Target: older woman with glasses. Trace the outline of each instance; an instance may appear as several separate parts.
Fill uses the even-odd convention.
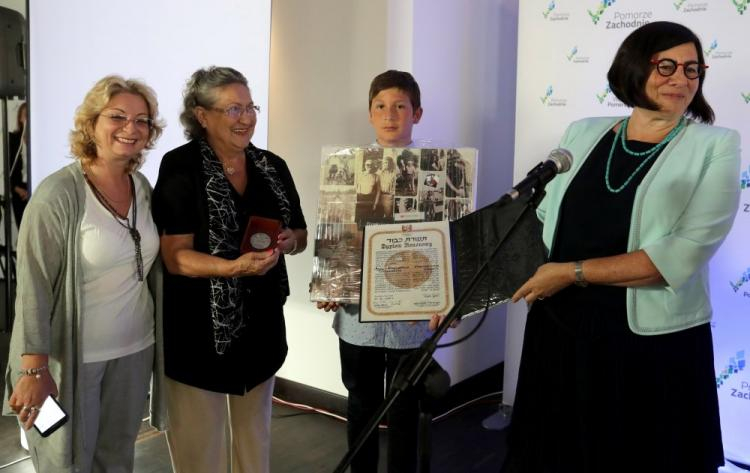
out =
[[[577,157],[573,170],[552,181],[538,210],[550,259],[512,297],[532,304],[527,323],[505,472],[624,472],[677,472],[714,473],[724,463],[715,380],[710,322],[712,313],[708,287],[708,263],[730,230],[739,201],[740,136],[733,130],[711,126],[715,115],[702,93],[706,69],[701,42],[689,28],[670,22],[652,22],[633,31],[620,46],[607,76],[612,90],[621,101],[634,109],[629,117],[591,118],[572,123],[560,143]]]
[[[289,169],[281,158],[250,143],[259,112],[243,75],[230,67],[212,67],[195,71],[184,90],[184,109],[180,118],[189,142],[167,153],[162,161],[154,197],[154,217],[160,232],[162,256],[167,269],[164,281],[164,302],[165,362],[170,429],[167,435],[173,466],[176,472],[226,472],[230,442],[232,471],[268,472],[270,468],[270,418],[274,376],[287,355],[283,307],[290,290],[283,256],[300,253],[306,247],[307,231],[298,196]],[[267,240],[271,248],[241,253],[241,243],[250,216],[276,219],[282,227],[277,239],[274,232],[262,234],[258,240]],[[230,438],[225,435],[229,426]]]
[[[110,75],[97,82],[76,111],[74,128],[70,135],[71,151],[76,161],[41,181],[25,212],[18,236],[18,281],[15,317],[6,380],[6,400],[27,432],[32,462],[38,472],[133,471],[135,441],[140,427],[152,372],[155,366],[151,423],[164,429],[163,410],[160,406],[160,329],[158,295],[159,268],[158,261],[159,237],[151,216],[149,182],[136,170],[142,164],[144,151],[153,147],[162,130],[155,93],[141,82]],[[45,438],[31,429],[47,396],[56,397],[69,416],[68,422]]]

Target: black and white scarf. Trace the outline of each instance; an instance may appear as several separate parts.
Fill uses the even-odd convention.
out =
[[[226,177],[221,163],[206,140],[202,138],[199,142],[202,159],[202,169],[206,184],[208,215],[208,246],[209,254],[228,259],[238,258],[241,235],[237,210],[231,191],[231,185]],[[217,354],[224,354],[234,339],[238,337],[245,326],[241,278],[232,278],[213,277],[209,279],[210,295],[210,310],[213,329],[215,350]],[[263,151],[250,145],[245,149],[246,157],[246,166],[253,165],[261,174],[276,198],[284,226],[288,227],[291,217],[291,207],[283,184],[276,170]],[[283,258],[279,258],[282,298],[289,295],[288,279]]]

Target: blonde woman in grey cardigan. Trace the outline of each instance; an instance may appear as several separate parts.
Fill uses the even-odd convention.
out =
[[[160,329],[157,280],[159,239],[150,212],[150,185],[138,171],[144,150],[152,147],[162,131],[155,94],[145,83],[109,75],[95,84],[77,110],[70,148],[76,161],[41,182],[29,204],[19,232],[16,312],[7,371],[4,414],[15,414],[27,432],[33,466],[40,472],[67,472],[132,471],[135,442],[147,396],[153,367],[160,365]],[[67,423],[46,438],[31,428],[46,397],[55,396],[69,415]],[[152,423],[164,428],[164,420],[158,408],[160,376],[156,371],[152,401]]]

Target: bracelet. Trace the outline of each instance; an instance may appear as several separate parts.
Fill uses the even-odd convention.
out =
[[[581,287],[586,287],[588,284],[584,276],[582,266],[583,262],[579,260],[574,263],[575,285]]]
[[[20,375],[28,376],[32,376],[37,379],[41,378],[41,373],[48,371],[48,365],[43,365],[38,367],[19,370],[17,373]]]
[[[293,247],[288,254],[290,255],[294,255],[296,252],[298,244],[296,237],[295,236],[294,243]]]

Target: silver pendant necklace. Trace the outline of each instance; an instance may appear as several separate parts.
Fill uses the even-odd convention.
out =
[[[233,166],[222,163],[225,172],[228,176],[232,176],[236,173],[236,169]]]

